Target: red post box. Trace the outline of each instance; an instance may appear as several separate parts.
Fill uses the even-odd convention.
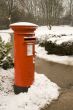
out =
[[[34,32],[36,30],[37,26],[37,25],[30,23],[23,22],[19,23],[15,23],[10,25],[10,26],[14,31],[14,63],[15,67],[14,65],[15,71],[14,86],[14,90],[15,94],[17,94],[21,92],[27,92],[29,87],[31,86],[34,80],[35,63],[35,40],[36,40]]]

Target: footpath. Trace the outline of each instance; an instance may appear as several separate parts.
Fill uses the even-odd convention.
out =
[[[51,104],[42,109],[43,110],[73,110],[73,78],[72,80],[73,76],[73,67],[71,66],[60,65],[50,62],[48,62],[42,59],[36,58],[36,67],[35,65],[36,72],[41,73],[43,73],[50,79],[54,82],[61,87],[61,92],[59,98],[51,103]]]
[[[49,105],[47,106],[43,109],[41,110],[73,110],[73,88],[69,88],[71,89],[66,89],[62,90],[62,92],[59,97],[58,100],[54,101]]]

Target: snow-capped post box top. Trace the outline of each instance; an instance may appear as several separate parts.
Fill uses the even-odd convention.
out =
[[[24,34],[22,33],[27,34],[33,34],[36,29],[38,26],[38,25],[32,23],[26,22],[18,22],[16,23],[10,24],[10,26],[13,30],[15,33],[19,33],[22,34],[20,33]]]
[[[38,26],[36,24],[28,22],[19,22],[11,24],[11,26]]]

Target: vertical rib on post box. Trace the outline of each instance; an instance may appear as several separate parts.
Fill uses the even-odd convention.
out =
[[[35,61],[35,36],[34,31],[36,30],[37,26],[37,25],[30,23],[22,22],[20,23],[15,23],[10,25],[10,26],[14,31],[14,55],[15,71],[14,86],[14,90],[15,94],[17,94],[21,92],[27,92],[29,87],[31,86],[34,80],[35,63],[34,59]]]

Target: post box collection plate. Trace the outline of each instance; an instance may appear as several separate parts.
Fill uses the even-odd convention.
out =
[[[33,54],[33,44],[31,43],[27,43],[27,56],[32,56]]]

